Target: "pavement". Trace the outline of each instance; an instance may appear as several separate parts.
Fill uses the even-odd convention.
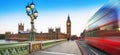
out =
[[[82,53],[82,55],[110,55],[110,54],[103,52],[103,51],[96,48],[92,46],[87,44],[84,40],[80,40],[82,41],[77,41],[77,43]]]
[[[75,41],[63,41],[65,42],[61,42],[61,43],[54,46],[40,51],[34,52],[28,55],[82,55],[82,54],[78,46]]]

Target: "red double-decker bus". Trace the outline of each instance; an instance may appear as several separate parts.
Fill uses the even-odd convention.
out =
[[[87,43],[99,49],[112,55],[120,55],[120,0],[113,0],[115,1],[111,1],[106,4],[95,13],[88,22],[84,32],[85,40]]]

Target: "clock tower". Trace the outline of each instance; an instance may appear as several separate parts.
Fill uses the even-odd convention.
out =
[[[67,38],[70,38],[71,36],[71,23],[69,15],[68,16],[66,23],[66,28],[67,34]]]

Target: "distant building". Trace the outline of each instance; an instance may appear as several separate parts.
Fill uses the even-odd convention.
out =
[[[44,33],[40,32],[42,33],[36,33],[35,31],[35,40],[46,40],[59,39],[65,39],[70,37],[71,35],[71,23],[69,15],[66,23],[67,25],[66,24],[67,30],[67,34],[63,33],[62,33],[60,28],[55,28],[55,32],[53,28],[49,28],[48,31],[48,33]],[[18,34],[14,34],[11,32],[6,32],[5,34],[5,38],[9,40],[29,40],[30,33],[29,35],[30,31],[31,30],[24,31],[24,24],[20,23],[19,25],[18,23]]]
[[[68,18],[66,24],[66,28],[67,34],[67,38],[70,38],[71,36],[71,21],[69,16],[68,14]]]

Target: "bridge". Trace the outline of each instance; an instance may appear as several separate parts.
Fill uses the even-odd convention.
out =
[[[28,41],[24,42],[12,43],[6,43],[0,44],[0,55],[26,55],[33,52],[39,51],[46,48],[50,47],[59,43],[59,42],[66,41],[63,39],[59,39],[61,40],[56,40],[42,41]]]
[[[0,55],[109,55],[109,54],[102,51],[96,48],[94,48],[94,47],[87,44],[86,43],[84,40],[74,40],[76,41],[72,40],[68,41],[64,39],[60,39],[58,40],[54,40],[40,41],[29,41],[14,43],[6,43],[0,44]]]

